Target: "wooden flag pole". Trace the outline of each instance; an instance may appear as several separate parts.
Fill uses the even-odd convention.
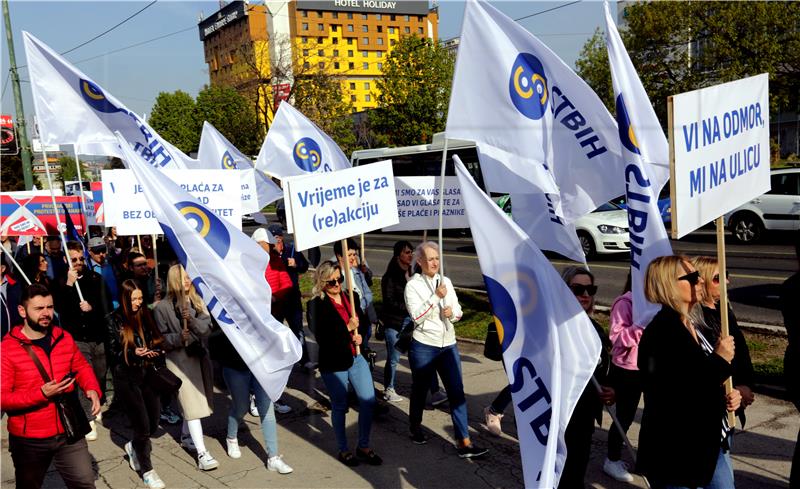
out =
[[[39,246],[40,250],[40,254],[44,255],[44,244],[43,246],[44,240],[44,236],[43,236],[39,238],[40,242]]]
[[[361,255],[361,259],[360,263],[363,264],[365,263],[365,235],[362,233],[360,236]]]
[[[348,253],[347,238],[341,240],[342,246],[344,268],[343,273],[347,280],[349,300],[350,301],[351,317],[356,317],[356,311],[354,301],[354,295],[353,290],[354,284],[352,278],[351,280]],[[360,354],[360,346],[356,344],[356,355]],[[354,333],[358,333],[357,329]]]
[[[727,292],[727,274],[725,245],[724,226],[723,217],[721,216],[716,219],[716,229],[717,249],[720,284],[720,303],[721,331],[720,338],[729,337],[728,299]],[[727,396],[733,390],[732,377],[730,377],[724,381],[725,392]],[[735,412],[727,412],[728,423],[731,428],[735,427]]]

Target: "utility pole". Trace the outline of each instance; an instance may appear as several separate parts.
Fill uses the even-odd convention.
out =
[[[25,186],[27,190],[31,190],[33,186],[32,163],[30,144],[29,144],[24,111],[21,94],[19,77],[17,69],[8,3],[8,0],[2,0],[2,11],[4,19],[9,56],[9,60],[10,82],[12,85],[18,130],[18,134]]]

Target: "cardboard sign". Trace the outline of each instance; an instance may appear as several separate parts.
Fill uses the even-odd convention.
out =
[[[434,229],[438,229],[439,221],[439,205],[440,177],[428,176],[417,177],[395,177],[395,187],[399,224],[383,228],[384,231],[404,231]],[[457,177],[445,177],[443,218],[443,228],[469,228],[469,223],[461,196],[461,191]]]
[[[768,73],[671,97],[672,115],[670,127],[672,226],[672,238],[680,238],[743,204],[770,190],[769,115]]]
[[[81,210],[79,196],[56,196],[56,202],[59,219],[57,220],[51,196],[46,190],[47,195],[41,195],[33,196],[16,193],[6,193],[0,194],[0,234],[15,236],[43,236],[59,234],[59,223],[65,231],[65,219],[62,204],[66,206],[72,220],[79,234],[85,232],[86,223]]]
[[[103,209],[106,227],[116,226],[118,235],[159,234],[163,231],[155,218],[141,187],[131,170],[102,170]],[[241,184],[239,172],[233,172],[226,170],[161,170],[171,179],[200,200],[222,218],[234,225],[237,229],[241,229]]]
[[[287,218],[295,235],[295,244],[299,251],[393,225],[398,223],[397,203],[391,161],[383,161],[350,169],[338,170],[333,175],[326,173],[295,177],[284,180],[285,197],[288,203],[286,207]]]

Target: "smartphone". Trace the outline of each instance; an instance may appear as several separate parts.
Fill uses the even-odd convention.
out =
[[[77,374],[76,372],[68,372],[61,380],[61,382],[64,382],[66,380],[75,378]]]

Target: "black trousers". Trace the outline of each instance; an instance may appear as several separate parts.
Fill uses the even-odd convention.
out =
[[[565,442],[567,450],[567,457],[558,487],[560,489],[583,489],[585,475],[590,458],[592,438],[596,414],[602,408],[596,395],[588,390],[595,390],[590,382],[579,400],[565,431]]]
[[[9,436],[9,449],[15,468],[16,489],[40,489],[47,471],[52,461],[68,488],[95,488],[95,476],[92,466],[92,460],[86,440],[82,439],[72,444],[67,443],[66,436],[62,434],[54,437],[38,439]]]
[[[790,476],[790,489],[795,489],[800,488],[800,431],[798,431],[798,438],[796,442],[795,449],[792,461]]]
[[[159,395],[154,391],[143,381],[136,382],[136,376],[130,377],[117,368],[117,395],[122,402],[126,413],[130,421],[133,433],[132,445],[141,468],[142,473],[152,470],[151,455],[152,447],[150,438],[158,429],[160,417],[160,404]]]
[[[642,393],[641,376],[639,370],[627,370],[612,364],[609,378],[610,386],[615,389],[616,397],[616,415],[623,430],[626,434],[634,419]],[[612,424],[608,434],[608,458],[612,461],[620,461],[622,448],[624,442],[616,427]]]

